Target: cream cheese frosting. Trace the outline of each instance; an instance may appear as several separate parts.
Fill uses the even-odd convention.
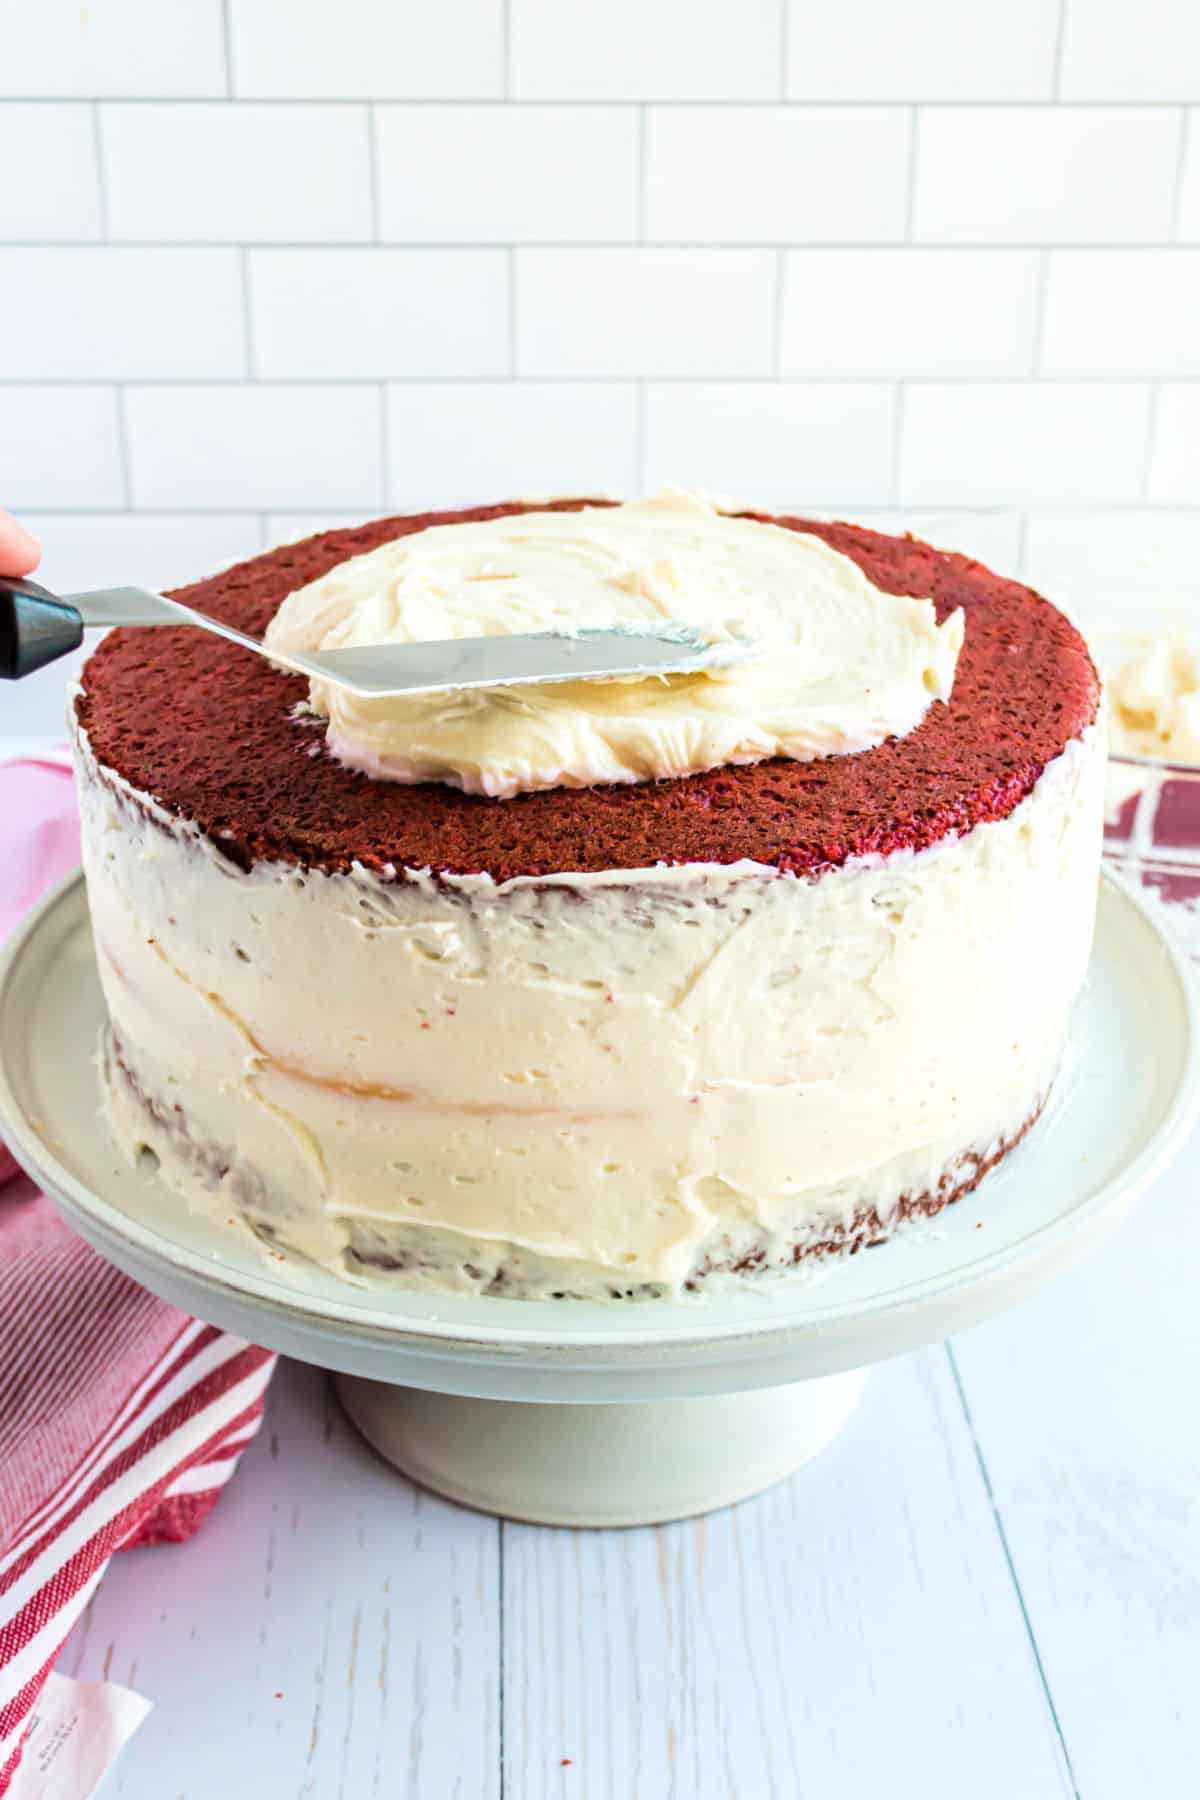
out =
[[[916,728],[933,702],[949,698],[964,629],[961,612],[938,624],[932,601],[886,595],[853,562],[811,535],[723,514],[701,496],[671,489],[648,501],[569,512],[539,512],[430,528],[346,561],[286,598],[266,632],[267,646],[286,651],[320,650],[555,629],[682,622],[718,640],[725,634],[752,638],[757,653],[747,661],[701,673],[370,700],[314,680],[309,705],[328,720],[328,748],[337,759],[376,778],[408,782],[438,780],[472,793],[504,798],[541,789],[662,779],[779,756],[801,760],[862,751]]]

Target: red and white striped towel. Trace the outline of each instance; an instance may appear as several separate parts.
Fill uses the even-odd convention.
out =
[[[11,1783],[35,1701],[66,1635],[86,1605],[114,1551],[140,1544],[183,1541],[201,1524],[258,1428],[274,1355],[178,1313],[108,1265],[73,1234],[0,1149],[0,1797]],[[75,860],[77,842],[70,779],[62,765],[50,760],[0,767],[0,938],[35,896]]]

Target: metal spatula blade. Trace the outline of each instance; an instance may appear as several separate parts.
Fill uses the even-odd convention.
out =
[[[652,627],[582,628],[572,633],[546,632],[284,654],[218,620],[160,594],[134,587],[95,590],[58,597],[28,579],[0,579],[0,677],[14,679],[76,648],[85,626],[191,624],[223,637],[281,667],[365,697],[414,696],[442,691],[685,673],[730,665],[748,656],[752,646],[738,639],[714,643],[684,624],[666,621]]]

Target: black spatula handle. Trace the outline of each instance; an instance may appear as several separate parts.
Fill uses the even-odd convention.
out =
[[[29,578],[0,577],[0,679],[18,679],[70,652],[82,642],[83,622],[80,613]]]

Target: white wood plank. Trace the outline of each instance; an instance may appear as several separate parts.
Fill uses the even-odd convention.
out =
[[[955,1352],[969,1408],[1080,1792],[1088,1800],[1128,1800],[1132,1794],[1190,1794],[1196,1787],[1196,1695],[1200,1682],[1200,1433],[1197,1429],[1197,1394],[1200,1390],[1200,1207],[1200,1135],[1194,1135],[1181,1157],[1110,1245],[1033,1302],[957,1340]]]
[[[217,1796],[316,1797],[320,1800],[490,1800],[499,1790],[498,1525],[414,1489],[380,1462],[345,1422],[321,1372],[285,1364],[274,1379],[264,1429],[210,1519],[186,1547],[153,1547],[116,1557],[58,1667],[92,1680],[106,1674],[147,1694],[156,1708],[126,1750],[105,1789],[108,1800],[214,1800]]]
[[[511,1524],[504,1527],[504,1740],[508,1794],[531,1800],[792,1800],[799,1796],[923,1795],[928,1800],[1056,1800],[1072,1791],[1047,1699],[948,1364],[939,1348],[874,1371],[861,1408],[839,1441],[791,1481],[758,1499],[704,1520],[652,1531],[555,1533]]]

